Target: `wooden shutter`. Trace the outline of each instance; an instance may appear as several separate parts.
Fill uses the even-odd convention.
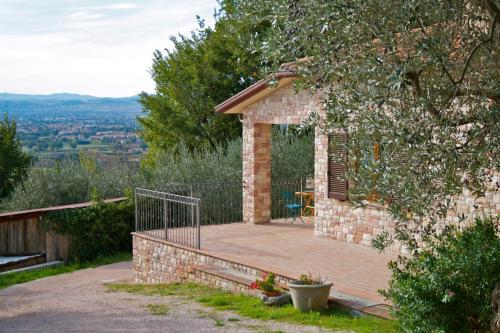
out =
[[[344,201],[348,199],[347,193],[348,187],[348,182],[345,178],[347,165],[347,152],[342,145],[346,143],[348,138],[347,133],[334,133],[329,136],[328,155],[328,197]],[[341,157],[340,161],[332,156]]]

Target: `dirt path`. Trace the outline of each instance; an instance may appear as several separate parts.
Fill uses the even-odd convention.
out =
[[[194,302],[175,297],[144,296],[125,293],[107,293],[103,283],[132,281],[131,262],[123,262],[37,280],[0,290],[0,333],[31,332],[131,332],[135,333],[148,332],[273,332],[323,332],[327,331],[312,327],[297,326],[246,319],[229,312],[216,311]],[[167,315],[152,315],[148,306],[162,304],[166,305]]]

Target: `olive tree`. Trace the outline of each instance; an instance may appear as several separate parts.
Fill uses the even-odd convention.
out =
[[[324,130],[347,132],[349,139],[345,144],[349,162],[346,178],[352,182],[350,197],[355,204],[364,204],[368,198],[387,206],[396,223],[396,237],[412,250],[418,250],[417,240],[435,234],[435,222],[451,209],[450,196],[461,192],[465,186],[478,196],[482,195],[493,179],[491,170],[499,168],[500,116],[498,104],[500,98],[498,45],[500,12],[498,1],[437,1],[429,0],[407,1],[317,1],[290,1],[258,0],[246,3],[245,14],[271,24],[264,41],[256,45],[265,56],[263,65],[295,61],[300,78],[299,88],[323,92],[327,114]],[[383,247],[388,239],[380,236],[376,244]],[[268,67],[267,71],[272,72],[278,68]]]
[[[479,197],[487,191],[498,191],[497,174],[500,164],[499,58],[498,53],[500,4],[498,0],[432,0],[388,1],[257,0],[246,3],[244,14],[271,25],[265,37],[253,45],[265,55],[262,64],[291,63],[300,77],[296,87],[322,94],[326,111],[326,120],[317,123],[318,117],[312,115],[308,122],[321,125],[326,132],[341,132],[347,134],[347,140],[332,143],[347,153],[345,178],[350,182],[349,198],[354,205],[364,205],[370,200],[386,206],[395,223],[395,233],[378,235],[373,244],[381,250],[395,238],[408,247],[409,254],[389,264],[393,275],[388,289],[382,293],[395,304],[395,316],[403,331],[419,332],[472,331],[481,332],[487,330],[491,306],[489,296],[498,280],[498,272],[487,270],[498,265],[495,258],[499,258],[498,237],[498,219],[486,217],[464,231],[438,222],[454,209],[453,196],[462,192],[466,188]],[[266,72],[277,71],[277,67],[267,66]]]

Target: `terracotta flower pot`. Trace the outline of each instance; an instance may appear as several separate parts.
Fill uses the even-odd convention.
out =
[[[275,290],[271,291],[262,291],[263,294],[269,297],[276,297],[282,294],[282,292],[278,290]]]
[[[303,312],[312,311],[310,310],[316,311],[323,310],[327,308],[327,304],[331,288],[334,283],[327,283],[316,285],[305,285],[298,281],[289,284],[288,285],[295,309]]]

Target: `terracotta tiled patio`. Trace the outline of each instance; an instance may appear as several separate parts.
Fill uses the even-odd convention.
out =
[[[396,258],[396,253],[380,253],[367,247],[330,239],[314,237],[312,225],[275,223],[257,224],[239,223],[202,227],[201,234],[201,250],[222,258],[290,277],[297,278],[300,274],[310,272],[314,275],[319,275],[333,281],[335,291],[368,300],[374,303],[385,303],[384,299],[376,290],[386,288],[390,273],[386,266],[390,260]]]

